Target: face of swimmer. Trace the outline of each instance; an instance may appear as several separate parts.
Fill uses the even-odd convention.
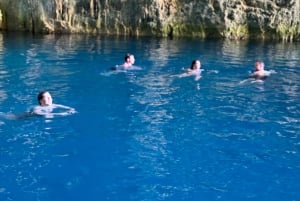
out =
[[[129,60],[130,64],[134,65],[133,64],[135,63],[135,59],[134,55],[130,55]]]
[[[201,64],[199,60],[194,60],[192,63],[191,69],[193,70],[197,70],[201,68]]]
[[[40,92],[38,96],[38,101],[41,106],[47,106],[52,105],[52,103],[53,101],[51,96],[50,93],[45,91],[46,92]]]
[[[264,63],[259,61],[258,61],[256,62],[255,63],[255,71],[263,71],[264,69]]]

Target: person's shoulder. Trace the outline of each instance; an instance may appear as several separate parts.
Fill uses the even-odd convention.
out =
[[[38,106],[34,106],[31,110],[30,112],[37,115],[43,115],[49,113],[50,108],[48,106],[44,106],[36,105]]]
[[[265,70],[263,71],[255,71],[251,74],[250,75],[250,76],[248,77],[253,78],[257,80],[263,80],[267,79],[270,75],[270,72]]]
[[[254,75],[261,76],[269,76],[271,74],[270,71],[264,70],[260,71],[257,71],[253,73]]]
[[[141,70],[142,68],[138,66],[130,65],[132,66],[127,67],[126,70]]]
[[[264,70],[263,74],[266,76],[269,76],[271,73],[271,71]]]
[[[192,70],[193,69],[189,69],[187,72],[187,73],[194,74],[199,74],[204,70],[200,69],[196,69]]]
[[[138,66],[132,65],[130,65],[126,64],[128,65],[122,64],[124,65],[117,65],[115,69],[116,70],[126,71],[129,70],[129,71],[132,70],[141,70],[142,68]]]
[[[127,65],[121,64],[123,65],[116,65],[113,67],[111,67],[112,72],[113,71],[115,71],[122,70],[120,71],[125,70],[128,68]]]
[[[42,106],[38,105],[34,106],[29,110],[33,112],[42,110]]]

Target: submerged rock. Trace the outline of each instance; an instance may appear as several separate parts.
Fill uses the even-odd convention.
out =
[[[257,38],[269,38],[287,40],[291,41],[296,40],[300,40],[300,0],[202,0],[202,1],[190,0],[90,0],[0,0],[0,25],[2,30],[13,31],[26,31],[36,33],[87,33],[140,36],[144,35],[166,37],[179,37],[222,38],[238,39]]]

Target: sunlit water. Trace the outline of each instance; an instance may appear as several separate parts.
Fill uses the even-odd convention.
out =
[[[2,117],[0,121],[0,201],[83,201],[116,200],[120,201],[187,200],[218,200],[239,201],[244,200],[293,201],[300,200],[300,66],[300,53],[299,44],[258,42],[206,41],[182,39],[177,40],[141,38],[137,39],[83,36],[28,36],[0,34],[0,105]],[[36,95],[40,90],[49,90],[55,102],[73,107],[79,112],[70,116],[50,118],[40,117],[32,117],[19,119],[7,119],[2,116],[20,114],[37,104]],[[263,84],[245,80],[256,59],[263,59],[267,69],[276,71]],[[123,63],[123,57],[128,51],[136,56],[136,64],[143,70],[126,72],[109,72],[110,67]],[[193,59],[200,59],[204,70],[201,79],[197,80],[193,77],[178,78],[184,68],[188,67]]]

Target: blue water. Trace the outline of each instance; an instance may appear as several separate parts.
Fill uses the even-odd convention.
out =
[[[0,106],[2,114],[22,114],[37,103],[36,96],[39,91],[48,90],[52,95],[55,103],[67,105],[75,108],[79,113],[70,116],[50,118],[40,117],[32,117],[13,120],[4,118],[0,118],[0,201],[97,201],[104,200],[117,201],[214,200],[239,201],[244,200],[293,201],[300,200],[300,54],[299,43],[208,41],[187,39],[171,40],[167,39],[82,36],[78,35],[70,36],[40,36],[4,34],[0,36]],[[276,71],[264,83],[245,81],[248,71],[252,70],[255,59],[261,59],[265,62],[266,70]],[[123,57],[127,52],[134,53],[137,65],[143,68],[139,71],[111,73],[108,68],[123,63]],[[204,70],[201,79],[196,81],[193,77],[178,78],[183,68],[188,67],[193,59],[200,59]]]

